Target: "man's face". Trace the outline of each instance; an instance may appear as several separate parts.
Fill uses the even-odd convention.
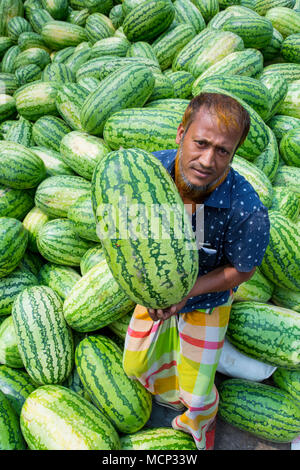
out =
[[[233,128],[229,130],[225,126],[221,126],[216,116],[203,106],[197,113],[194,120],[190,125],[187,132],[182,140],[184,132],[184,127],[180,124],[177,132],[176,143],[180,145],[180,169],[184,178],[191,186],[204,187],[216,180],[223,174],[230,163],[241,137],[241,130]]]

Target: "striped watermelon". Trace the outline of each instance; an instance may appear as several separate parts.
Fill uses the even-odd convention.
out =
[[[84,388],[82,383],[79,377],[76,367],[74,366],[72,371],[71,373],[68,377],[61,385],[75,392],[83,398],[89,402],[91,402],[91,398],[90,397]]]
[[[196,56],[196,55],[200,53],[202,49],[205,45],[212,37],[216,37],[218,35],[215,31],[205,28],[186,44],[182,49],[178,51],[174,57],[172,64],[172,70],[177,71],[181,70],[188,71],[188,68],[192,61]]]
[[[94,247],[87,250],[81,259],[80,264],[80,269],[82,276],[86,274],[91,268],[102,261],[105,257],[103,250],[100,244],[99,244]]]
[[[241,352],[253,358],[274,366],[288,368],[296,370],[300,369],[300,356],[299,352],[300,330],[300,318],[297,312],[292,310],[265,303],[250,301],[243,302],[235,302],[232,307],[230,320],[226,334],[229,341]]]
[[[300,32],[294,34],[292,34],[287,37],[282,43],[281,48],[281,54],[282,56],[287,62],[300,63]]]
[[[71,132],[71,128],[68,126],[64,120],[58,117],[49,115],[44,115],[37,120],[34,124],[32,129],[32,133],[34,141],[37,146],[45,147],[54,150],[58,152],[60,149],[60,143],[62,139],[67,133]]]
[[[260,50],[263,55],[265,61],[277,60],[277,57],[280,56],[281,49],[283,41],[283,37],[280,32],[276,30],[277,29],[273,27],[273,32],[271,40],[268,45],[260,49]]]
[[[123,291],[119,286],[113,277],[107,264],[106,260],[102,260],[101,262],[90,269],[74,286],[67,296],[64,303],[64,317],[71,328],[77,331],[84,332],[94,331],[101,328],[118,319],[133,309],[134,304]]]
[[[16,112],[16,103],[15,98],[7,94],[1,92],[0,97],[0,122],[9,118],[13,118]]]
[[[296,192],[299,196],[300,194],[299,181],[300,175],[300,171],[298,167],[294,167],[286,165],[283,165],[279,167],[274,180],[273,183],[274,186],[287,186],[290,190]]]
[[[146,41],[148,42],[156,38],[171,25],[175,15],[175,8],[169,0],[150,0],[144,2],[132,9],[125,17],[122,26],[125,35],[130,42],[142,41]]]
[[[33,47],[20,52],[16,58],[14,64],[14,72],[20,67],[24,67],[30,64],[38,65],[42,69],[44,69],[46,65],[50,63],[51,61],[49,53],[45,49],[37,47]]]
[[[259,75],[259,79],[263,79],[270,75],[278,75],[285,79],[289,83],[300,79],[300,64],[292,63],[278,62],[280,63],[273,63],[269,65],[265,66]]]
[[[160,428],[146,429],[133,434],[126,435],[121,437],[121,449],[133,451],[140,450],[162,450],[164,451],[169,450],[173,451],[175,450],[179,451],[186,450],[197,450],[194,440],[191,436],[171,428],[165,428]]]
[[[299,215],[300,207],[300,200],[298,196],[295,192],[291,191],[285,187],[277,186],[273,188],[273,199],[271,209],[273,211],[279,211],[284,216],[290,219],[294,222],[296,222]]]
[[[72,130],[83,130],[79,116],[80,116],[80,111],[83,104],[89,94],[89,91],[81,85],[73,83],[69,83],[61,87],[57,94],[56,99],[56,104],[58,111],[60,115]]]
[[[52,49],[59,50],[69,46],[76,46],[82,42],[87,40],[87,33],[85,29],[80,26],[73,24],[61,21],[49,21],[44,24],[40,32],[41,35],[46,44]]]
[[[0,279],[0,316],[6,315],[10,315],[11,313],[13,302],[17,295],[24,289],[39,284],[38,280],[34,274],[29,271],[25,271],[18,268],[6,276]]]
[[[147,67],[148,72],[157,73],[161,73],[159,65],[156,58],[154,59],[150,59],[147,57],[137,56],[132,57],[114,57],[110,60],[106,60],[104,64],[101,67],[98,73],[98,77],[100,81],[102,81],[114,72],[121,70],[121,68],[128,66],[132,66],[136,65],[143,66]]]
[[[5,136],[5,140],[23,145],[28,148],[32,146],[33,142],[32,131],[32,126],[31,122],[27,120],[22,117],[20,117],[11,127]]]
[[[76,47],[74,46],[69,46],[55,52],[52,52],[51,55],[52,63],[65,63],[74,53],[76,49]]]
[[[134,310],[130,311],[132,312],[129,312],[117,320],[108,324],[108,327],[120,340],[125,341],[125,339],[129,324]]]
[[[39,251],[45,259],[53,263],[70,266],[79,266],[81,258],[88,249],[92,247],[95,243],[80,238],[74,229],[73,222],[67,219],[53,219],[43,225],[40,229],[37,236],[37,244]]]
[[[36,242],[37,234],[39,230],[44,224],[50,220],[50,219],[42,210],[37,207],[33,207],[27,214],[23,221],[23,224],[28,233],[28,249],[34,252],[38,252],[38,250]]]
[[[80,79],[79,79],[77,83],[81,86],[85,88],[90,92],[95,90],[99,85],[101,81],[93,77],[84,77]]]
[[[13,321],[12,315],[10,315],[0,324],[0,364],[3,364],[13,368],[23,368],[24,366],[23,361],[20,355],[18,348],[18,341],[14,326]]]
[[[42,29],[45,24],[50,21],[53,21],[53,18],[48,11],[41,7],[43,6],[41,5],[38,7],[30,9],[30,11],[28,15],[30,23],[33,29],[36,33],[41,34]]]
[[[91,47],[90,54],[91,58],[98,57],[102,55],[115,55],[121,57],[125,57],[131,44],[126,38],[113,37],[104,38],[99,40],[94,43],[92,49]]]
[[[75,48],[74,52],[64,61],[64,63],[72,72],[72,73],[76,75],[77,70],[79,69],[81,65],[91,58],[92,52],[92,50],[88,42],[83,42]],[[80,48],[78,47],[81,46]]]
[[[30,150],[42,159],[46,168],[46,177],[52,176],[63,175],[71,175],[75,176],[74,172],[68,165],[64,163],[60,154],[60,153],[48,148],[36,146],[30,148]]]
[[[174,96],[176,98],[183,99],[191,99],[192,97],[192,88],[194,81],[194,77],[188,72],[182,71],[172,72],[168,74],[169,79],[173,82]]]
[[[96,228],[96,220],[94,215],[92,203],[90,195],[81,195],[75,202],[68,210],[68,219],[73,222],[73,228],[78,235],[82,238],[86,240],[90,240],[99,243],[100,241]]]
[[[3,36],[7,36],[7,26],[10,19],[16,16],[24,17],[24,7],[21,0],[4,0],[1,2],[0,9],[0,35]]]
[[[97,12],[88,16],[85,25],[85,30],[87,35],[87,39],[92,45],[99,40],[112,36],[114,34],[115,30],[111,21],[108,17],[101,13]]]
[[[65,175],[55,175],[57,176],[52,176],[43,181],[37,188],[35,195],[35,205],[38,207],[50,217],[67,217],[68,210],[75,201],[83,194],[90,194],[91,186],[90,182],[79,176]]]
[[[109,153],[100,161],[95,169],[92,182],[92,202],[107,262],[116,280],[134,302],[153,308],[163,308],[179,302],[193,286],[197,275],[197,253],[194,236],[189,221],[185,220],[184,226],[185,213],[182,201],[171,178],[159,161],[151,154],[139,149],[117,151]],[[164,233],[163,215],[165,209],[170,203],[174,209],[174,219],[171,223],[171,229],[166,227],[168,235],[153,234],[154,226]],[[127,190],[128,168],[135,168],[134,172],[130,171],[130,188],[137,188],[132,192]],[[159,204],[159,213],[149,213],[154,204]],[[154,178],[156,182],[154,191],[146,183]],[[114,213],[118,215],[120,221],[117,225]],[[174,260],[175,264],[173,269],[169,260]],[[174,229],[178,234],[175,242]],[[118,168],[118,179],[116,179],[116,168]],[[123,219],[125,215],[127,221],[125,225]],[[130,209],[131,203],[133,208],[132,215]],[[137,189],[143,185],[143,191]],[[186,246],[190,243],[189,250]],[[131,264],[133,258],[135,263]]]
[[[219,4],[218,0],[192,0],[193,3],[198,9],[202,15],[206,23],[208,23],[210,19],[214,17],[219,11]]]
[[[175,15],[174,19],[173,24],[188,24],[192,26],[196,34],[202,31],[205,27],[205,22],[203,17],[201,13],[198,8],[194,5],[192,1],[188,0],[175,0],[174,4],[175,10]]]
[[[26,445],[20,429],[19,417],[15,411],[9,400],[0,389],[0,450],[26,450]]]
[[[182,119],[182,114],[181,110],[153,108],[138,108],[124,109],[115,113],[106,121],[103,132],[103,137],[106,143],[111,149],[116,150],[121,147],[126,148],[139,148],[151,152],[159,150],[169,149],[177,147],[175,141],[178,127]]]
[[[28,241],[28,234],[22,223],[16,219],[7,217],[2,217],[0,220],[0,278],[2,278],[14,271],[20,262],[26,250]]]
[[[155,82],[154,87],[150,96],[147,101],[148,103],[152,101],[155,101],[161,99],[170,99],[175,97],[173,84],[169,77],[165,74],[159,73],[153,73],[153,78],[154,76]]]
[[[300,19],[299,14],[295,11],[289,8],[282,6],[271,8],[266,12],[265,17],[266,19],[270,20],[272,24],[282,35],[285,38],[292,34],[300,32]]]
[[[192,25],[186,24],[177,24],[174,28],[170,28],[157,38],[152,44],[153,51],[159,63],[161,70],[165,70],[172,65],[173,60],[176,54],[184,48],[195,36],[195,31]]]
[[[263,68],[263,56],[261,52],[255,49],[251,48],[244,49],[246,50],[232,52],[222,59],[216,63],[210,66],[206,71],[201,74],[201,79],[211,76],[223,74],[230,75],[241,75],[246,76],[255,77],[262,72]]]
[[[243,379],[229,379],[221,383],[219,387],[220,400],[219,404],[218,415],[224,420],[234,426],[244,431],[249,432],[260,438],[275,442],[290,442],[300,434],[300,410],[287,393],[272,386]]]
[[[273,197],[273,189],[272,185],[270,181],[263,171],[258,168],[252,163],[242,158],[235,154],[232,164],[232,168],[244,177],[253,187],[259,196],[261,201],[267,208],[271,208]]]
[[[273,32],[273,27],[271,22],[269,19],[258,16],[250,16],[244,16],[234,17],[228,18],[222,27],[222,31],[230,31],[241,37],[246,48],[250,48],[261,49],[269,44],[271,40]]]
[[[289,116],[300,119],[300,78],[296,79],[296,80],[288,84],[288,88],[287,93],[284,99],[281,103],[277,110],[277,113],[280,114]],[[300,64],[296,64],[298,65],[300,66]],[[300,67],[299,69],[300,72]]]
[[[116,450],[120,449],[120,443],[118,434],[107,418],[98,409],[75,392],[59,385],[44,385],[31,393],[24,403],[21,414],[20,422],[22,433],[28,445],[29,449],[34,450]]]
[[[141,106],[147,101],[153,90],[155,81],[153,75],[149,69],[145,66],[131,65],[118,70],[103,80],[98,88],[88,96],[83,105],[80,115],[81,123],[86,132],[96,135],[101,135],[106,121],[114,113],[125,108],[132,108],[136,106]],[[132,84],[132,89],[129,84]]]
[[[42,4],[43,8],[47,10],[53,18],[57,20],[61,20],[66,19],[68,11],[68,0],[42,0]]]
[[[50,51],[48,47],[43,40],[40,34],[33,32],[24,32],[19,35],[18,40],[18,46],[21,52],[22,51],[32,48],[32,47],[36,47],[44,49],[49,53]]]
[[[279,150],[277,141],[275,136],[272,130],[268,126],[267,131],[269,139],[269,142],[264,151],[260,155],[255,158],[253,162],[255,166],[265,174],[269,180],[273,183],[274,179],[275,179],[279,164],[280,158]]]
[[[69,294],[74,285],[81,279],[80,275],[76,270],[69,266],[63,266],[51,263],[45,263],[39,271],[38,276],[39,284],[50,287],[52,289],[64,300]]]
[[[59,84],[54,82],[43,82],[38,80],[32,83],[29,83],[19,88],[15,94],[16,106],[18,113],[25,118],[34,121],[46,114],[58,115],[58,114],[55,102],[57,92],[59,88]]]
[[[123,4],[117,4],[113,6],[109,13],[109,17],[115,29],[119,28],[122,24],[125,17],[125,15],[122,7],[124,3],[123,1]]]
[[[72,334],[65,321],[63,316],[62,301],[58,295],[50,288],[46,286],[33,286],[22,291],[17,297],[13,305],[12,316],[18,343],[18,348],[26,370],[32,379],[38,384],[54,384],[62,382],[72,371],[74,350]]]
[[[206,90],[206,86],[210,87],[215,86],[219,89],[230,92],[242,99],[256,111],[264,121],[269,116],[271,103],[271,97],[268,89],[262,82],[252,77],[247,77],[239,75],[231,75],[227,76],[219,75],[208,77],[202,80],[197,80],[193,86],[192,91],[194,97],[201,92]]]
[[[271,118],[268,122],[268,125],[272,130],[279,144],[281,140],[286,133],[287,132],[295,127],[300,127],[300,119],[298,118],[294,118],[290,116],[280,115],[281,114],[277,114]]]
[[[59,83],[74,82],[75,82],[75,73],[73,73],[69,67],[63,63],[51,63],[47,65],[44,67],[41,77],[42,81],[47,81],[49,82],[54,81]]]
[[[18,45],[14,45],[9,48],[5,53],[2,58],[1,65],[1,71],[5,73],[13,73],[14,71],[14,63],[16,58],[21,51],[21,49]]]
[[[300,404],[300,371],[288,370],[290,369],[277,368],[273,374],[272,378],[275,384],[281,389],[287,392],[294,400]]]
[[[271,226],[270,231],[270,241],[264,256],[261,267],[262,272],[267,278],[280,287],[288,288],[296,291],[300,291],[300,260],[299,253],[300,245],[299,232],[295,224],[289,219],[285,217],[278,211],[269,211],[269,217]]]
[[[37,81],[41,78],[42,72],[42,70],[38,65],[34,64],[27,64],[29,65],[22,66],[18,68],[15,72],[15,75],[20,85],[23,85],[28,84],[32,82]]]
[[[14,218],[19,220],[23,220],[27,213],[33,208],[34,204],[34,197],[29,190],[25,190],[15,189],[7,187],[0,185],[0,217],[5,217]]]
[[[18,267],[23,271],[27,272],[31,272],[34,276],[38,276],[39,271],[45,262],[46,261],[41,255],[37,253],[33,253],[28,250],[29,251],[26,251]]]
[[[5,73],[1,72],[0,75],[0,93],[5,93],[9,95],[13,95],[14,91],[16,91],[19,85],[14,74],[12,73]]]
[[[18,369],[14,369],[10,367],[5,365],[0,365],[0,389],[9,400],[17,415],[20,415],[21,411],[23,405],[27,396],[37,388],[33,381],[32,381],[30,377],[24,370]]]
[[[159,68],[159,62],[152,46],[152,45],[144,41],[138,41],[131,44],[126,53],[126,57],[140,57],[149,59],[154,62],[157,63],[157,64]]]
[[[108,338],[102,335],[84,337],[77,347],[75,353],[75,362],[78,373],[82,382],[92,399],[93,403],[107,416],[118,431],[124,433],[132,433],[141,429],[149,419],[152,407],[152,398],[150,393],[136,380],[130,379],[125,373],[122,364],[122,352],[116,344]]]
[[[271,299],[274,304],[284,308],[288,308],[289,309],[294,310],[300,313],[300,293],[295,291],[277,286],[275,286],[272,296],[272,299]]]
[[[110,151],[109,147],[105,144],[104,140],[98,137],[89,135],[88,133],[77,131],[72,131],[63,137],[60,144],[60,153],[63,161],[79,175],[86,179],[91,180],[94,169],[98,161],[106,155]]]
[[[188,67],[188,71],[196,78],[200,76],[211,67],[213,66],[228,56],[232,53],[244,50],[244,44],[242,39],[238,35],[228,31],[226,32],[221,31],[216,33],[216,35],[206,42],[202,50],[197,54]]]
[[[46,173],[46,169],[42,160],[29,149],[22,145],[14,142],[4,141],[0,141],[0,183],[6,186],[18,189],[24,189],[33,188],[39,185],[40,182],[45,179]]]

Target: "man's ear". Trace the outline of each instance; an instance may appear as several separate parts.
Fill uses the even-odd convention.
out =
[[[183,127],[182,123],[180,123],[177,130],[176,140],[176,144],[179,145],[181,141],[183,135],[185,131],[184,127]]]

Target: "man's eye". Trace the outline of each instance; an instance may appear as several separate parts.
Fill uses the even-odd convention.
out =
[[[224,155],[228,155],[229,153],[226,149],[222,148],[221,149],[220,147],[219,152]]]

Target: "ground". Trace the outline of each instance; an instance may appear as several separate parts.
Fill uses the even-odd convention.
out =
[[[291,443],[275,443],[258,438],[249,433],[236,428],[225,422],[221,418],[217,417],[217,422],[215,438],[215,445],[214,450],[291,450]],[[177,412],[161,406],[153,402],[153,409],[149,420],[146,425],[146,427],[170,427],[172,419],[179,413]],[[226,376],[217,372],[215,382],[217,386],[220,382],[229,378]]]

